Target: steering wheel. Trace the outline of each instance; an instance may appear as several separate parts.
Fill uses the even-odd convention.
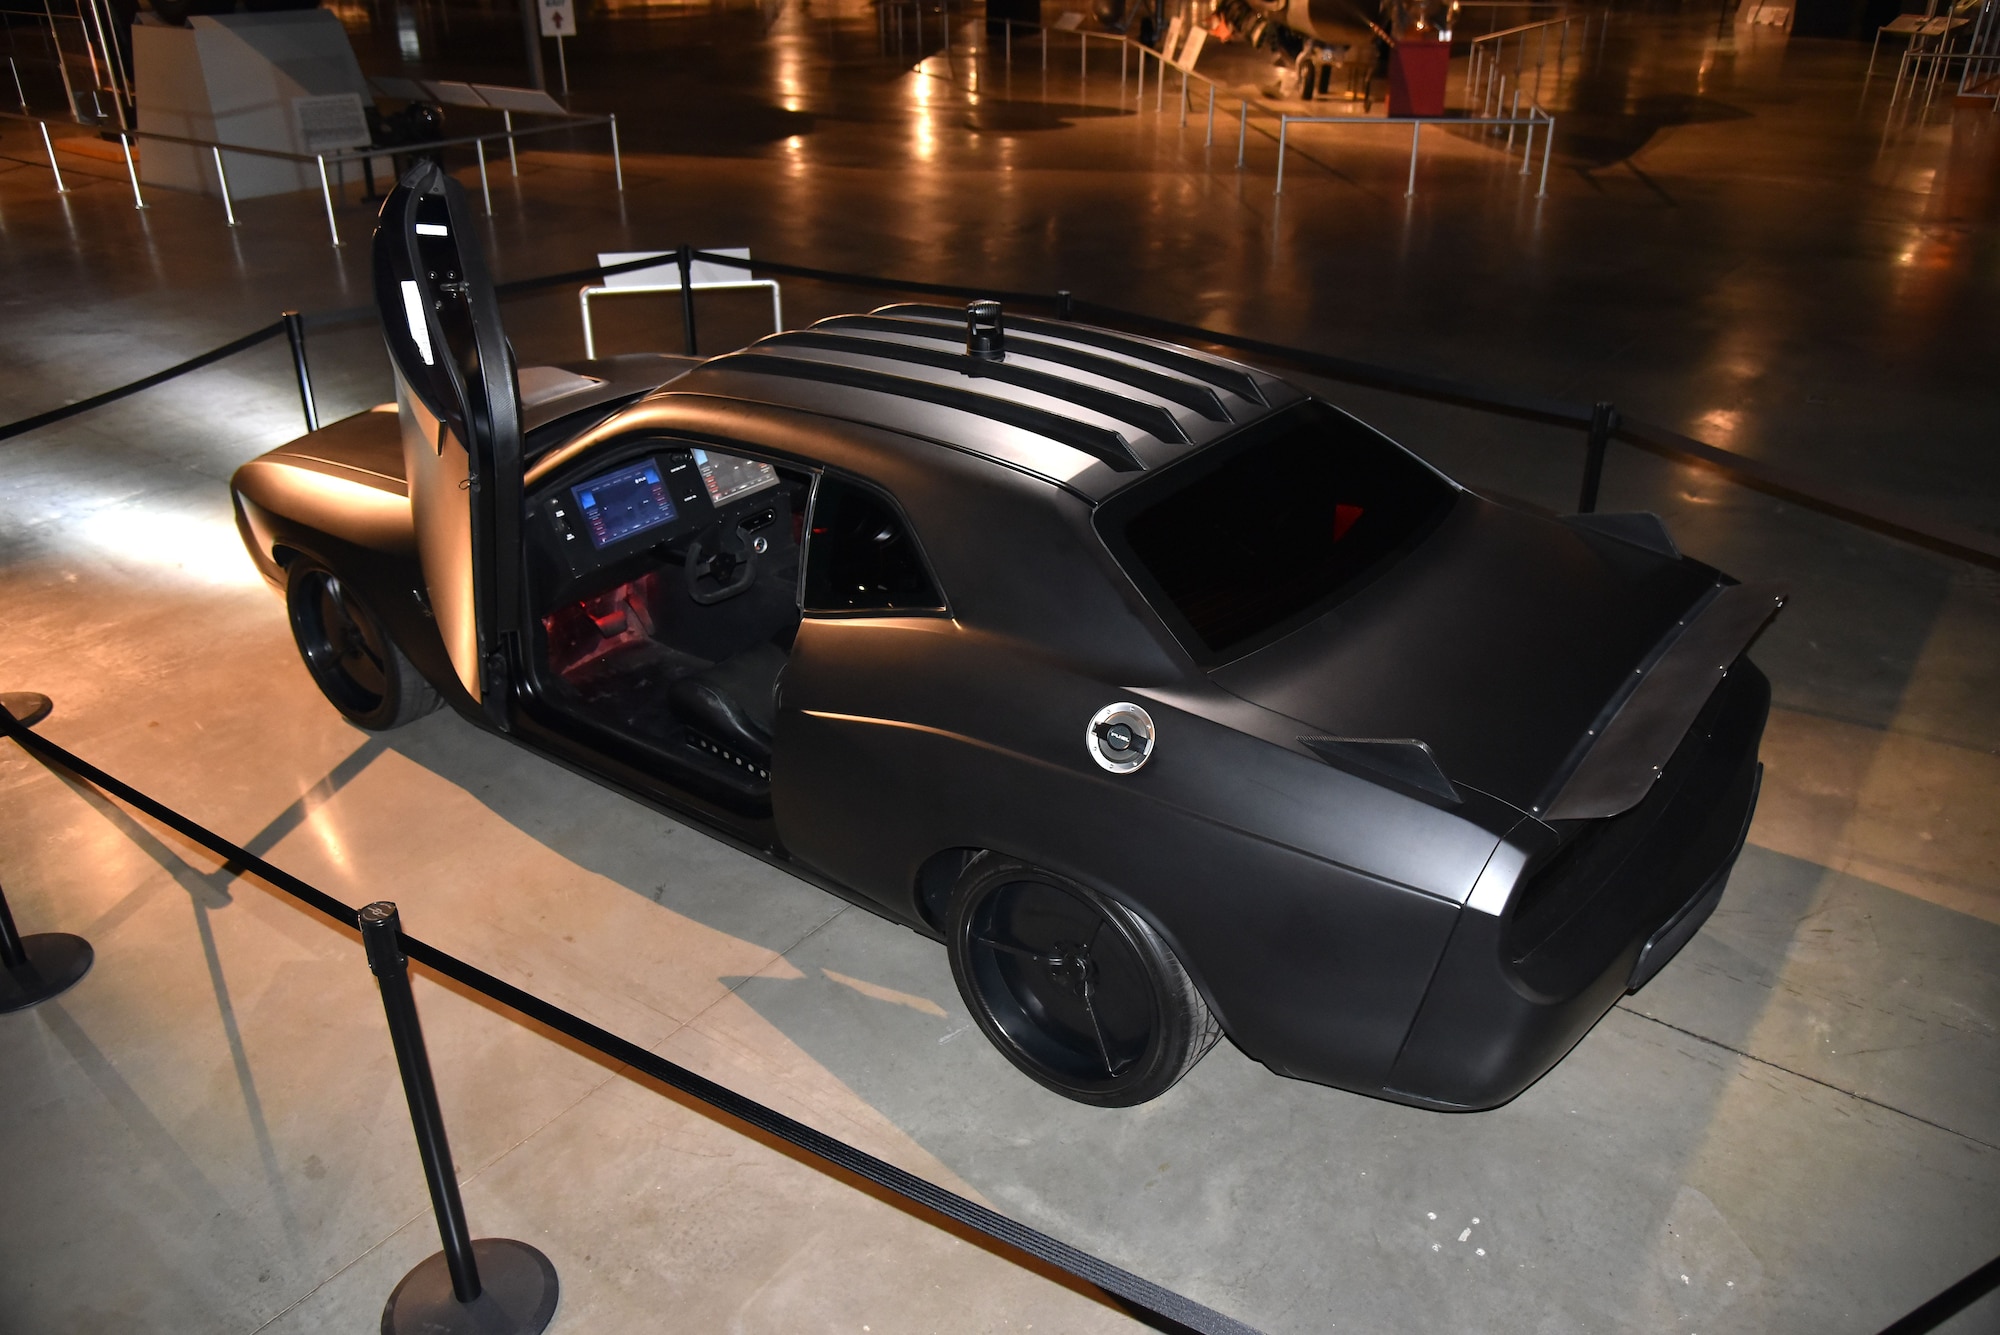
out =
[[[689,543],[684,569],[688,596],[699,605],[712,605],[742,594],[754,583],[757,572],[756,555],[740,530],[733,527],[714,526]]]

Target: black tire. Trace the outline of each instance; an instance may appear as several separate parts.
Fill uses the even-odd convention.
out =
[[[1014,1064],[1045,1087],[1079,1102],[1106,1107],[1130,1107],[1157,1097],[1173,1086],[1217,1042],[1221,1029],[1175,954],[1149,925],[1117,901],[1072,880],[1018,861],[983,854],[969,865],[954,889],[945,927],[951,966],[962,998],[986,1037]]]
[[[366,730],[381,731],[400,727],[435,710],[440,702],[437,693],[406,658],[374,614],[339,577],[319,563],[297,557],[287,569],[287,609],[295,643],[313,679],[323,694],[347,719]]]

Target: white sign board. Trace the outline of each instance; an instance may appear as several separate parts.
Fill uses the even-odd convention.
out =
[[[545,37],[566,37],[574,35],[576,27],[574,0],[538,0],[541,35]]]
[[[658,258],[665,260],[663,264],[605,276],[604,285],[611,288],[642,288],[679,290],[679,269],[676,254],[670,251],[649,252],[603,252],[596,254],[600,266],[609,267],[643,259]],[[690,267],[691,285],[696,288],[747,282],[752,278],[749,269],[719,264],[710,261],[694,260]],[[707,247],[708,253],[750,259],[749,248]]]
[[[356,93],[349,93],[298,97],[290,99],[300,144],[303,152],[315,154],[368,145],[371,137],[361,99]]]

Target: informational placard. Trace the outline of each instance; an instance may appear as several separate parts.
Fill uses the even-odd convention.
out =
[[[368,145],[371,137],[360,95],[349,93],[299,97],[290,100],[302,151],[315,154]]]
[[[538,0],[541,36],[562,38],[574,35],[576,28],[574,0]]]

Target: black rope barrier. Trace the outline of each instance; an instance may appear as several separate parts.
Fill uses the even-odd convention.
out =
[[[618,264],[592,266],[497,284],[496,294],[506,297],[637,270],[674,265],[680,269],[685,344],[692,355],[697,344],[690,277],[693,261],[866,289],[1053,307],[1060,318],[1087,317],[1142,332],[1236,351],[1329,379],[1587,432],[1579,509],[1594,510],[1608,441],[1618,439],[1666,459],[1720,471],[1738,483],[1901,542],[1969,563],[2000,569],[2000,537],[1971,526],[1920,514],[1907,506],[1830,487],[1778,466],[1709,445],[1664,427],[1622,417],[1610,403],[1586,404],[1468,383],[1294,347],[1074,298],[1070,292],[1041,293],[851,273],[680,247]],[[214,362],[288,330],[282,320],[173,367],[92,398],[0,427],[0,442],[95,408]],[[301,316],[291,328],[308,423],[317,421],[301,351],[303,334],[373,321],[373,307],[360,306]]]
[[[5,425],[0,427],[0,442],[100,407],[199,369],[278,336],[284,332],[284,322],[279,320],[221,346],[142,378],[83,400]]]
[[[1996,1257],[1941,1293],[1883,1329],[1879,1335],[1925,1335],[1987,1295],[2000,1288],[2000,1257]]]
[[[1258,1335],[1254,1328],[852,1146],[656,1054],[415,937],[402,933],[398,939],[406,957],[538,1024],[563,1035],[785,1143],[830,1166],[865,1179],[909,1203],[945,1217],[1007,1247],[1059,1269],[1152,1318],[1167,1331],[1214,1335]],[[233,874],[252,874],[344,928],[356,928],[360,911],[91,764],[0,711],[0,731],[32,754],[121,801],[219,856]]]

